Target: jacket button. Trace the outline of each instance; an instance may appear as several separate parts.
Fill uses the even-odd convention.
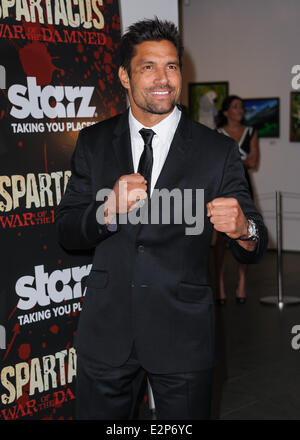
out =
[[[145,249],[143,245],[139,245],[138,248],[138,252],[143,253]]]

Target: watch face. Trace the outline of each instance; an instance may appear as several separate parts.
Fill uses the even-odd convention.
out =
[[[249,234],[249,238],[257,238],[258,235],[257,232],[256,224],[251,220],[249,220],[249,229],[248,227]]]
[[[257,227],[254,221],[250,219],[248,219],[248,232],[247,236],[242,236],[238,238],[239,240],[246,241],[255,240],[259,238],[258,231]]]
[[[249,229],[249,235],[250,237],[254,235],[255,231],[255,229],[252,223],[250,223],[249,227],[248,231]]]

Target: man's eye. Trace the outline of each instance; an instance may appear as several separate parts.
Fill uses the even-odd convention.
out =
[[[145,67],[144,65],[144,70],[151,70],[152,68],[152,66],[150,65],[146,65]]]
[[[168,66],[169,70],[176,70],[177,66],[175,65],[170,65]]]

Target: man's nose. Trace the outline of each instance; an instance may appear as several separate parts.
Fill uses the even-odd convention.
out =
[[[156,70],[156,75],[155,79],[156,83],[161,83],[159,84],[166,85],[168,81],[168,79],[167,73],[165,69],[165,68],[160,68]]]

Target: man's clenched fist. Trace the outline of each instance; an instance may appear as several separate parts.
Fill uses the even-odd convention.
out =
[[[248,235],[248,221],[244,215],[242,210],[237,199],[233,198],[216,198],[207,204],[207,215],[217,231],[226,233],[229,237],[233,239],[237,239],[242,236]]]
[[[124,213],[128,212],[132,210],[136,207],[137,201],[142,200],[147,198],[147,182],[141,174],[135,173],[136,174],[123,175],[118,179],[114,185],[113,189],[107,199],[105,203],[105,211],[106,223],[109,224],[116,214],[120,213]]]

